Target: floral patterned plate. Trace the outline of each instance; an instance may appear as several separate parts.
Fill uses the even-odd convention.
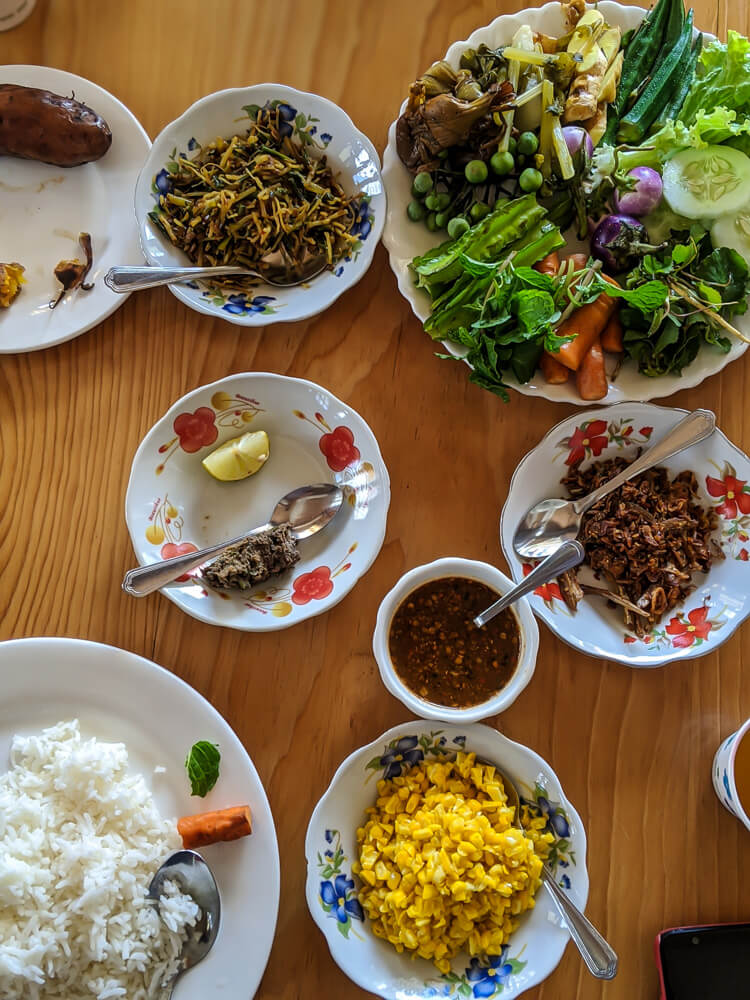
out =
[[[526,914],[501,955],[483,961],[460,954],[453,960],[451,972],[442,976],[432,963],[397,951],[373,933],[357,897],[358,881],[351,868],[357,856],[356,829],[362,824],[366,808],[375,802],[377,780],[398,776],[406,768],[424,759],[439,760],[448,751],[467,750],[494,762],[516,783],[527,806],[547,819],[547,828],[556,836],[549,862],[558,880],[581,909],[585,908],[589,885],[586,863],[586,837],[580,817],[564,796],[560,782],[548,764],[534,752],[483,724],[455,725],[416,720],[395,727],[370,744],[355,751],[340,766],[311,816],[306,838],[307,877],[306,896],[311,915],[325,937],[334,960],[346,974],[363,989],[389,1000],[425,1000],[436,997],[465,998],[500,997],[511,1000],[544,980],[559,964],[569,936],[547,891],[540,889],[533,909]]]
[[[383,177],[388,197],[388,207],[383,239],[401,293],[407,300],[416,316],[423,321],[430,315],[430,299],[425,291],[416,287],[409,269],[410,260],[441,241],[445,234],[431,234],[423,224],[415,224],[408,219],[406,209],[411,198],[411,175],[396,153],[396,121],[390,127],[383,159]],[[602,403],[613,404],[625,400],[644,400],[668,396],[680,390],[698,385],[706,378],[717,373],[745,352],[747,344],[735,338],[729,353],[723,354],[712,348],[702,348],[694,362],[685,368],[681,374],[652,378],[640,374],[634,362],[625,362]],[[565,32],[563,6],[556,2],[497,17],[489,25],[478,28],[466,40],[452,43],[444,58],[457,69],[464,49],[484,43],[493,48],[508,43],[521,25],[529,25],[535,30],[555,36]],[[509,384],[522,394],[583,406],[591,405],[580,399],[572,380],[562,385],[548,385],[538,371],[527,384],[519,384],[509,377]],[[597,6],[609,24],[621,26],[623,32],[638,26],[646,11],[640,7],[603,0]],[[736,319],[738,329],[750,336],[750,313]],[[466,351],[453,342],[445,341],[442,345],[455,357],[462,357]],[[582,248],[570,231],[566,236],[571,252]],[[714,37],[704,32],[704,45]],[[405,100],[399,113],[407,106]]]
[[[374,562],[383,542],[390,496],[389,477],[372,431],[357,413],[315,383],[274,374],[250,373],[233,375],[184,395],[147,433],[134,458],[126,498],[126,518],[136,556],[141,566],[201,548],[266,522],[278,499],[290,490],[310,483],[332,481],[343,486],[346,497],[342,510],[325,530],[300,543],[301,561],[291,570],[244,594],[213,591],[203,586],[198,577],[188,576],[161,590],[181,609],[201,621],[248,631],[269,631],[287,627],[328,610],[340,601]],[[270,443],[270,457],[259,472],[243,481],[226,483],[215,481],[202,466],[201,460],[218,445],[249,430],[266,430]]]
[[[710,438],[670,459],[667,466],[672,476],[689,469],[697,475],[700,502],[715,509],[719,521],[715,537],[726,558],[715,560],[708,574],[695,576],[696,589],[642,640],[625,628],[620,613],[597,597],[586,597],[573,615],[564,603],[556,582],[539,587],[529,599],[534,612],[564,641],[587,654],[641,667],[653,667],[711,652],[728,637],[750,612],[750,460],[717,429]],[[686,414],[685,410],[640,403],[623,403],[577,415],[558,423],[522,461],[515,471],[500,522],[500,541],[513,577],[518,580],[529,571],[512,550],[512,538],[517,524],[529,508],[543,498],[563,495],[560,482],[574,463],[582,462],[584,468],[594,460],[621,455],[633,459],[639,449],[660,438]]]
[[[365,196],[359,216],[351,231],[359,237],[352,254],[337,265],[333,272],[325,272],[306,284],[283,290],[260,283],[253,294],[232,294],[194,283],[169,285],[176,297],[198,311],[245,326],[262,326],[281,321],[294,321],[314,316],[332,304],[343,292],[358,282],[369,268],[383,228],[386,203],[378,153],[367,137],[358,131],[344,110],[325,98],[272,83],[215,92],[199,100],[163,129],[154,142],[136,186],[135,205],[143,250],[149,264],[156,266],[183,266],[190,263],[186,256],[172,245],[148,216],[157,206],[159,194],[169,190],[169,175],[175,168],[175,156],[180,152],[188,155],[200,145],[221,136],[228,137],[248,127],[248,109],[270,103],[280,107],[290,133],[328,161],[347,193],[363,192]]]

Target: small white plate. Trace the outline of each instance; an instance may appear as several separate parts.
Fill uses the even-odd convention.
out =
[[[203,1000],[207,997],[245,1000],[255,994],[267,963],[275,932],[280,890],[280,869],[277,840],[270,807],[255,767],[232,729],[207,701],[175,675],[132,653],[106,645],[67,638],[31,638],[0,643],[0,673],[3,695],[0,705],[0,770],[6,770],[13,734],[30,735],[58,722],[78,718],[83,734],[104,741],[126,743],[133,770],[144,774],[163,816],[174,817],[248,803],[254,820],[251,836],[230,844],[217,844],[201,850],[213,872],[221,895],[221,925],[214,947],[205,960],[183,977],[174,995],[181,1000]],[[218,744],[221,752],[220,778],[206,798],[191,797],[184,761],[193,743],[201,738]],[[154,774],[155,766],[167,768],[164,773]]]
[[[409,269],[410,260],[439,243],[445,235],[430,233],[422,223],[413,223],[407,218],[406,209],[411,197],[412,176],[398,156],[396,149],[396,121],[390,127],[383,159],[383,178],[389,198],[383,239],[400,291],[420,320],[425,321],[430,316],[431,304],[427,292],[416,287]],[[601,404],[613,404],[626,400],[645,400],[668,396],[680,390],[694,387],[745,353],[747,343],[734,339],[729,353],[723,354],[715,348],[702,347],[695,361],[680,374],[654,378],[641,375],[633,361],[625,361]],[[482,42],[493,48],[508,43],[519,27],[526,24],[538,31],[559,36],[565,29],[561,4],[556,2],[498,17],[490,24],[474,31],[467,40],[456,42],[450,46],[445,58],[454,68],[458,68],[460,56],[467,47],[477,48]],[[548,385],[538,371],[527,384],[517,383],[509,373],[507,382],[520,393],[579,406],[590,406],[589,402],[580,400],[573,381],[560,385]],[[620,26],[624,32],[637,26],[646,12],[641,8],[603,0],[596,7],[610,24]],[[750,313],[733,319],[738,328],[750,337]],[[454,357],[463,357],[466,352],[456,343],[444,340],[443,345]],[[571,252],[581,249],[580,245],[569,231],[567,235]],[[715,37],[704,31],[704,45]],[[406,106],[405,100],[398,114],[402,114]]]
[[[340,765],[310,818],[305,845],[307,864],[306,896],[311,915],[326,939],[333,958],[348,977],[365,990],[387,1000],[427,1000],[438,997],[457,999],[502,996],[503,1000],[512,1000],[549,976],[558,965],[570,937],[547,890],[540,886],[534,908],[523,915],[501,958],[480,961],[462,953],[453,958],[451,975],[443,977],[432,963],[397,950],[375,935],[355,896],[359,886],[351,868],[358,855],[356,831],[364,821],[366,808],[374,803],[380,778],[398,776],[403,769],[422,760],[439,760],[447,750],[472,752],[498,765],[516,785],[531,810],[545,817],[556,839],[549,862],[559,883],[583,911],[590,889],[586,864],[586,837],[580,817],[564,795],[561,784],[549,765],[535,752],[504,737],[494,729],[483,724],[432,723],[416,720],[393,728],[368,745],[357,749]]]
[[[26,283],[10,308],[0,310],[0,353],[26,352],[52,346],[73,338],[95,326],[121,306],[127,296],[110,291],[102,279],[111,266],[143,264],[132,206],[132,191],[150,145],[149,137],[132,113],[106,90],[76,75],[49,67],[13,65],[0,67],[2,82],[39,88],[75,98],[93,109],[110,125],[113,145],[100,160],[68,169],[8,156],[0,157],[0,262],[20,262],[25,268]],[[91,291],[74,290],[52,311],[48,306],[61,290],[53,272],[60,259],[84,258],[77,239],[80,232],[91,233],[94,263],[87,280],[95,283]]]
[[[372,564],[383,544],[390,496],[389,477],[372,430],[356,412],[315,383],[274,374],[248,373],[233,375],[185,395],[149,430],[134,458],[126,499],[126,519],[137,558],[141,566],[231,538],[267,521],[277,501],[292,489],[320,482],[337,482],[347,493],[341,510],[325,529],[298,544],[301,558],[296,567],[245,594],[212,591],[193,578],[165,587],[161,592],[191,616],[207,622],[254,632],[285,628],[321,613],[338,603]],[[270,443],[270,457],[259,472],[243,481],[226,483],[215,481],[202,466],[201,459],[222,443],[249,430],[266,430]]]
[[[304,285],[283,289],[260,283],[249,294],[232,294],[193,283],[169,285],[173,295],[195,310],[243,326],[260,326],[303,319],[320,313],[363,277],[371,263],[384,226],[386,203],[378,153],[367,137],[356,128],[346,112],[327,99],[275,83],[263,83],[255,86],[218,91],[197,101],[158,135],[136,186],[136,211],[143,249],[148,262],[155,266],[191,266],[190,260],[154,225],[148,214],[156,207],[160,184],[168,184],[168,166],[178,152],[188,155],[202,144],[248,130],[247,106],[279,101],[295,134],[304,133],[310,146],[327,160],[347,194],[364,193],[360,217],[355,224],[358,241],[350,256]]]
[[[713,651],[726,640],[750,613],[750,475],[750,459],[717,428],[709,438],[664,462],[672,477],[685,470],[692,470],[698,479],[698,502],[717,511],[718,527],[714,537],[726,558],[714,561],[708,574],[695,575],[696,589],[642,640],[626,630],[619,609],[610,608],[600,596],[586,596],[573,615],[564,603],[556,583],[545,584],[528,597],[533,611],[564,641],[582,652],[637,667],[655,667],[679,659],[691,659]],[[576,414],[553,427],[536,447],[527,454],[515,470],[500,521],[500,541],[514,580],[519,581],[528,571],[513,551],[512,540],[516,527],[531,506],[544,498],[565,496],[560,481],[578,460],[584,469],[593,462],[621,455],[631,461],[640,450],[659,440],[688,413],[684,410],[641,403],[623,403],[607,408]]]

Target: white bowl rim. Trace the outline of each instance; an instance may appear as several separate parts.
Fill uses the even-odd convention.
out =
[[[393,667],[387,646],[387,634],[394,612],[406,597],[422,583],[452,574],[475,580],[497,589],[501,596],[514,586],[514,581],[492,564],[460,557],[444,557],[415,567],[403,574],[380,602],[372,643],[373,653],[377,662],[382,680],[387,690],[417,716],[435,721],[465,724],[495,716],[510,706],[530,682],[535,670],[539,640],[538,626],[530,604],[526,598],[522,598],[511,608],[519,627],[521,646],[517,665],[508,683],[491,698],[479,704],[465,708],[452,708],[424,700],[412,692],[400,678]]]
[[[305,837],[306,874],[305,879],[305,893],[309,911],[316,925],[326,940],[332,959],[352,982],[367,991],[372,992],[372,984],[358,973],[358,967],[350,963],[342,964],[329,939],[323,919],[320,915],[314,888],[315,879],[311,879],[310,873],[315,863],[317,849],[314,839],[320,816],[334,788],[345,773],[360,758],[364,758],[399,736],[413,731],[416,726],[429,725],[431,720],[418,718],[392,727],[377,738],[349,753],[335,771],[326,789],[318,801],[311,815]],[[513,740],[486,723],[474,722],[464,726],[452,722],[444,724],[465,730],[467,748],[474,733],[488,735],[500,745],[514,747],[530,757],[538,769],[549,774],[556,786],[555,791],[581,838],[581,847],[577,851],[576,869],[580,874],[580,909],[584,913],[590,890],[587,862],[588,846],[586,832],[579,813],[566,796],[556,772],[540,754],[525,745]],[[557,968],[567,947],[566,941],[557,960],[539,982],[545,981]],[[465,752],[473,752],[470,747]]]
[[[150,185],[149,174],[153,168],[152,160],[157,146],[172,129],[182,128],[188,119],[199,107],[220,99],[243,94],[251,97],[253,92],[260,89],[273,88],[282,100],[286,97],[312,98],[343,117],[346,125],[357,139],[366,147],[377,168],[381,183],[382,210],[377,214],[369,237],[360,253],[363,263],[361,273],[354,275],[351,281],[339,281],[334,296],[326,299],[325,303],[291,319],[276,313],[264,316],[264,323],[249,323],[245,316],[220,312],[206,301],[190,299],[178,283],[168,286],[173,295],[190,308],[211,317],[245,327],[261,327],[280,322],[300,322],[318,315],[334,304],[345,292],[356,285],[370,269],[377,246],[381,239],[387,212],[387,194],[382,175],[382,164],[378,151],[367,135],[357,128],[349,114],[332,100],[317,94],[274,82],[263,82],[241,87],[225,88],[200,97],[178,116],[162,128],[152,142],[145,161],[136,181],[133,198],[139,240],[143,254],[149,266],[157,266],[147,250],[147,242],[144,238],[144,228],[148,214],[141,220],[138,210],[138,202],[143,183]],[[355,270],[350,268],[345,274]]]
[[[574,650],[595,658],[621,663],[632,668],[645,669],[657,668],[674,663],[697,658],[715,652],[744,622],[750,615],[750,601],[746,613],[735,620],[732,627],[722,631],[722,635],[708,649],[692,646],[675,653],[666,652],[662,657],[644,657],[622,653],[616,653],[589,646],[585,643],[553,629],[546,618],[532,606],[534,615],[540,618],[556,637]],[[510,558],[517,559],[514,553],[509,553],[503,541],[503,530],[509,501],[515,482],[523,467],[535,452],[555,433],[559,433],[563,425],[574,419],[580,423],[590,419],[604,419],[605,415],[624,408],[632,413],[637,406],[649,410],[670,411],[686,417],[691,411],[683,408],[666,406],[648,401],[622,401],[587,411],[578,410],[559,421],[525,454],[518,464],[511,478],[505,503],[502,509],[499,524],[499,535],[500,547],[513,574],[513,563]],[[750,463],[750,457],[738,446],[733,443],[717,424],[711,436],[717,435]]]
[[[342,407],[357,416],[371,436],[374,447],[374,457],[379,464],[379,470],[382,476],[382,492],[384,503],[383,518],[370,558],[362,564],[359,574],[353,577],[349,588],[342,588],[331,601],[313,613],[291,621],[284,618],[275,619],[270,627],[261,629],[218,621],[212,616],[183,608],[178,599],[178,595],[167,587],[161,589],[159,593],[177,605],[180,611],[200,621],[218,628],[229,628],[244,632],[267,632],[283,630],[328,612],[347,596],[360,580],[370,569],[380,553],[385,539],[391,496],[389,472],[382,456],[377,438],[369,425],[354,407],[344,402],[324,387],[309,380],[272,372],[253,371],[231,373],[214,381],[197,387],[176,400],[151,426],[144,434],[133,457],[125,495],[125,518],[134,554],[138,558],[133,541],[135,529],[128,517],[130,491],[133,486],[136,467],[154,430],[174,412],[200,393],[217,388],[230,379],[246,377],[260,377],[297,384],[306,388],[325,393],[333,403]]]

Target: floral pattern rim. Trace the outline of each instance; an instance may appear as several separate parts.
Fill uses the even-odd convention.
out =
[[[327,915],[337,921],[337,930],[347,940],[350,934],[362,941],[355,928],[355,920],[365,924],[365,914],[356,897],[356,882],[341,844],[340,831],[326,828],[324,835],[326,846],[317,852],[317,869],[321,879],[318,892],[318,901]],[[507,945],[499,956],[472,957],[462,975],[452,972],[424,982],[423,997],[474,998],[489,998],[499,996],[510,983],[511,977],[522,971],[528,964],[520,959],[523,951],[511,958]],[[442,730],[435,730],[428,733],[412,734],[396,737],[383,747],[383,751],[366,763],[367,781],[375,774],[385,779],[399,776],[405,769],[429,758],[437,759],[465,748],[466,735],[454,736],[450,745]],[[555,837],[548,863],[556,874],[560,873],[559,884],[566,889],[571,887],[570,876],[563,870],[576,863],[570,843],[570,822],[563,806],[548,799],[545,787],[538,781],[520,800],[533,815],[546,817],[548,830]]]
[[[216,443],[220,427],[228,427],[244,432],[257,414],[266,412],[257,400],[243,395],[217,391],[211,397],[211,405],[180,413],[173,421],[174,437],[158,446],[160,459],[154,471],[157,476],[162,474],[168,460],[178,451],[193,454]],[[353,541],[342,559],[333,567],[322,565],[292,578],[289,586],[265,586],[246,595],[238,595],[248,609],[279,618],[287,617],[294,609],[327,598],[333,591],[335,578],[352,568],[351,557],[358,548],[358,541]],[[294,417],[309,423],[321,434],[317,445],[343,488],[347,502],[366,511],[368,492],[367,485],[375,472],[370,462],[363,462],[352,431],[345,425],[331,427],[319,411],[311,419],[302,410],[293,410]],[[159,547],[160,559],[166,559],[196,551],[199,546],[183,539],[184,519],[175,503],[166,495],[155,498],[144,535],[149,544]],[[219,591],[212,591],[213,596],[226,601],[233,601],[234,595]],[[190,582],[195,572],[177,578],[176,583]],[[199,583],[198,597],[209,597],[209,591]]]
[[[726,557],[745,562],[750,561],[750,550],[745,545],[750,539],[750,487],[748,481],[738,479],[734,466],[726,460],[721,466],[711,462],[719,474],[718,478],[705,474],[706,493],[716,501],[713,506],[719,522],[719,544]],[[605,450],[613,447],[620,450],[633,445],[644,445],[649,443],[654,427],[645,425],[635,430],[636,421],[626,418],[609,421],[601,419],[585,420],[573,430],[573,434],[560,440],[557,445],[558,458],[564,457],[564,464],[569,468],[591,458],[599,458]],[[709,617],[710,597],[700,605],[672,617],[665,627],[658,626],[642,637],[623,631],[623,643],[630,645],[640,642],[652,648],[682,649],[701,645],[726,624],[726,607],[716,610],[713,617]],[[533,595],[540,599],[550,613],[571,616],[557,583],[553,580],[535,589]],[[522,563],[524,578],[534,569],[532,564]]]
[[[233,315],[274,315],[285,303],[277,303],[276,296],[260,295],[223,289],[219,286],[204,287],[196,282],[188,282],[187,286],[195,290],[200,290],[203,298],[217,308]],[[334,137],[326,131],[318,133],[319,118],[310,115],[306,115],[288,103],[277,99],[266,103],[265,107],[277,108],[284,122],[280,129],[282,133],[318,150],[325,151]],[[332,273],[339,279],[344,273],[345,265],[357,260],[362,249],[362,245],[371,233],[375,216],[369,196],[364,195],[361,202],[359,212],[350,229],[350,233],[358,237],[349,254],[338,263]],[[171,150],[165,166],[152,178],[151,193],[156,207],[148,214],[154,221],[160,213],[159,198],[171,190],[171,175],[178,172],[178,156],[187,156],[175,147]],[[261,108],[256,103],[241,107],[249,119]],[[201,144],[192,136],[187,145],[187,152],[194,152]],[[309,288],[306,283],[300,288]]]

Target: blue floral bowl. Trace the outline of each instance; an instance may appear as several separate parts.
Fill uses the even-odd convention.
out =
[[[143,253],[151,266],[191,266],[187,257],[173,246],[148,215],[158,206],[159,195],[168,191],[177,154],[187,155],[218,136],[230,136],[247,127],[248,108],[270,104],[278,106],[291,134],[324,156],[348,194],[364,193],[360,212],[350,231],[358,238],[350,255],[330,270],[299,286],[281,290],[260,282],[251,294],[234,294],[194,282],[169,286],[174,295],[195,310],[245,326],[264,326],[274,322],[300,320],[317,314],[332,304],[343,292],[357,283],[369,268],[385,222],[386,201],[377,151],[367,137],[356,129],[346,112],[327,99],[278,84],[261,84],[251,87],[223,90],[202,98],[162,130],[154,142],[136,185],[135,207]]]
[[[585,862],[586,838],[580,817],[567,801],[557,778],[547,763],[535,753],[483,724],[462,725],[433,723],[418,720],[395,727],[370,744],[354,752],[341,764],[311,817],[306,838],[307,877],[306,896],[311,915],[326,938],[332,956],[345,974],[363,989],[389,1000],[426,1000],[433,997],[468,998],[500,997],[511,1000],[544,980],[558,965],[569,937],[547,890],[539,889],[534,909],[525,914],[502,955],[483,960],[458,954],[449,973],[442,976],[430,962],[397,951],[373,933],[357,897],[359,883],[351,868],[357,856],[356,830],[362,823],[366,808],[374,803],[377,780],[396,776],[413,764],[465,749],[493,762],[516,783],[526,804],[545,818],[555,840],[549,862],[560,884],[582,910],[585,906],[589,885]]]

